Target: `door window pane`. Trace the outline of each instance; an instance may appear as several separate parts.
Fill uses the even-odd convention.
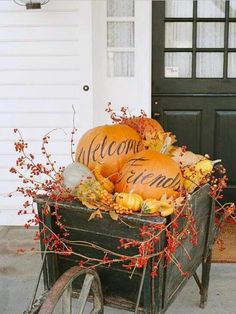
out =
[[[167,52],[166,54],[165,52],[165,77],[168,78],[174,77],[185,78],[190,78],[192,75],[192,53],[184,52],[175,52],[171,53]]]
[[[110,47],[134,47],[134,22],[108,22],[107,27],[107,46]]]
[[[229,53],[228,56],[228,77],[232,78],[236,78],[236,53]]]
[[[134,76],[134,52],[108,52],[107,55],[107,64],[108,66],[107,71],[107,75],[110,77],[129,77]]]
[[[215,53],[211,52],[213,53],[197,53],[196,60],[196,77],[201,78],[222,78],[223,76],[223,53]]]
[[[236,48],[236,23],[229,23],[229,47],[232,48]]]
[[[168,17],[192,17],[193,15],[193,1],[189,0],[177,0],[179,1],[173,0],[166,0],[165,3],[165,16]]]
[[[230,0],[230,7],[229,16],[232,17],[236,17],[236,0]]]
[[[198,17],[218,17],[222,18],[225,17],[225,0],[198,0],[198,8],[197,13]]]
[[[107,16],[110,17],[133,17],[134,15],[134,0],[108,0],[107,3]]]
[[[200,48],[223,48],[224,46],[224,23],[218,22],[201,22],[197,23],[197,47]]]
[[[167,22],[165,25],[165,47],[168,48],[191,48],[192,46],[192,23],[186,22]]]

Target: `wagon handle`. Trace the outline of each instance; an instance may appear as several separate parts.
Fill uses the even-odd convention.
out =
[[[146,265],[143,267],[143,271],[140,284],[138,295],[136,303],[135,310],[134,314],[137,314],[138,312],[138,310],[140,302],[141,295],[143,287],[145,275],[146,274],[146,270],[147,266]]]
[[[45,249],[43,253],[43,257],[40,270],[36,283],[34,290],[34,291],[30,304],[28,308],[23,314],[32,313],[33,308],[39,285],[43,270],[44,264],[46,259],[48,244],[45,247]]]

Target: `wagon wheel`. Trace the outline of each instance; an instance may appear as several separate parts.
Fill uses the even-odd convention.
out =
[[[90,269],[82,268],[79,266],[74,266],[68,270],[58,279],[50,290],[38,314],[47,314],[58,313],[58,309],[56,312],[54,311],[60,300],[61,300],[61,313],[66,314],[72,314],[72,284],[74,280],[80,276],[86,275],[85,277],[82,288],[80,292],[78,303],[76,310],[76,314],[82,314],[84,310],[89,294],[90,290],[92,290],[93,298],[93,309],[91,313],[96,314],[103,314],[103,298],[100,280],[98,275],[96,271]]]

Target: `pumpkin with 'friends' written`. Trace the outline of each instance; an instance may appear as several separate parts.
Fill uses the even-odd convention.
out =
[[[101,164],[101,173],[104,177],[108,177],[112,181],[116,181],[117,175],[124,163],[129,157],[143,149],[142,140],[135,130],[126,125],[118,125],[105,125],[96,127],[86,132],[79,141],[76,150],[75,160],[87,166],[89,169],[93,170],[95,166],[99,163]]]
[[[115,192],[130,192],[132,191],[140,195],[145,199],[150,198],[160,199],[163,194],[165,194],[169,197],[177,197],[180,193],[182,186],[182,178],[181,171],[177,163],[168,156],[162,154],[155,151],[144,150],[129,158],[123,166],[120,172],[115,185]]]

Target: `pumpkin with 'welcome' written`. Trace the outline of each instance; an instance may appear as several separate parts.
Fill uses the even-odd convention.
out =
[[[143,149],[142,142],[140,137],[135,130],[126,125],[116,125],[105,125],[96,127],[86,132],[81,138],[77,146],[76,151],[75,160],[85,165],[92,171],[98,162],[102,165],[101,174],[105,177],[109,177],[110,181],[115,181],[118,173],[124,163],[129,157]]]
[[[145,199],[150,198],[160,199],[163,194],[166,194],[168,198],[171,196],[176,197],[179,195],[182,187],[182,178],[181,171],[177,163],[170,158],[170,157],[154,151],[144,150],[129,158],[123,166],[115,185],[115,192],[128,192],[132,191],[140,195]]]

